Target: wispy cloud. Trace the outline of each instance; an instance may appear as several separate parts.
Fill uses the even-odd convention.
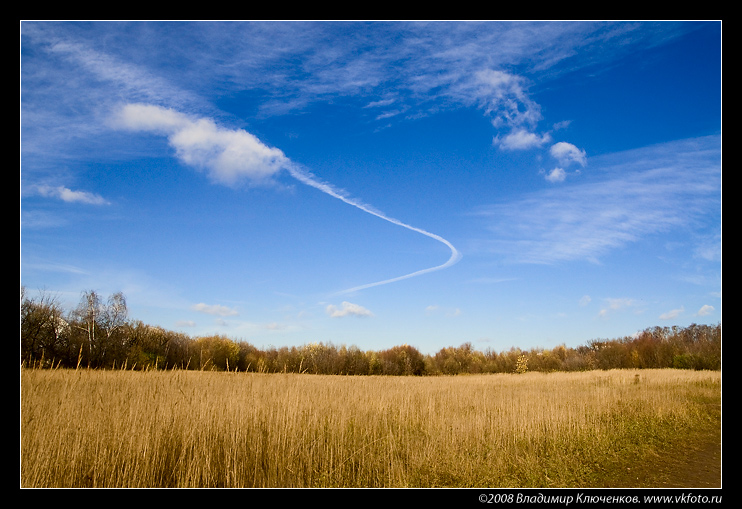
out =
[[[599,317],[607,317],[610,313],[615,312],[634,307],[636,303],[633,299],[627,298],[607,298],[606,301],[606,306],[602,308],[599,313]]]
[[[75,23],[24,22],[22,26],[23,46],[34,50],[40,65],[34,60],[23,66],[24,147],[38,147],[29,136],[32,129],[44,127],[35,136],[49,137],[50,123],[78,124],[74,131],[59,129],[58,134],[78,132],[83,128],[97,129],[97,112],[117,101],[146,103],[216,115],[211,89],[216,85],[221,94],[256,90],[260,95],[259,111],[264,115],[286,114],[315,103],[352,98],[360,109],[373,105],[376,119],[386,122],[394,115],[399,121],[461,107],[479,108],[498,130],[497,140],[510,149],[532,147],[543,142],[547,135],[536,132],[541,109],[530,93],[530,86],[580,65],[609,62],[631,51],[635,44],[647,47],[667,41],[688,28],[682,23],[569,22],[369,22],[256,22],[226,23],[220,22],[168,23],[165,31],[158,22],[99,22],[82,25]],[[50,68],[58,78],[53,95],[46,88]],[[620,35],[622,44],[606,44]],[[121,48],[109,54],[103,48]],[[103,37],[111,44],[99,44]]]
[[[462,254],[446,239],[387,216],[323,182],[245,130],[228,128],[218,121],[217,98],[229,93],[257,92],[260,99],[258,109],[263,115],[282,114],[319,102],[346,100],[386,123],[463,107],[477,109],[491,121],[494,139],[502,148],[524,150],[544,147],[553,142],[553,133],[539,131],[542,110],[531,92],[532,85],[576,66],[608,61],[631,50],[633,44],[659,44],[685,30],[683,24],[664,23],[647,30],[647,24],[617,23],[492,23],[488,22],[444,23],[303,23],[171,23],[165,31],[156,23],[116,24],[126,30],[109,31],[110,23],[23,23],[24,49],[44,58],[23,68],[24,152],[42,151],[50,125],[62,126],[57,133],[79,132],[69,125],[88,125],[86,140],[95,139],[89,133],[101,133],[102,112],[120,102],[128,105],[118,110],[118,126],[165,135],[180,161],[200,169],[220,184],[266,183],[282,169],[303,182],[381,218],[440,241],[452,251],[449,260],[438,266],[350,289],[355,291],[450,267]],[[484,208],[482,214],[505,221],[491,224],[497,240],[485,239],[485,249],[515,253],[525,260],[541,262],[595,256],[678,219],[676,206],[667,213],[636,192],[618,187],[618,192],[646,210],[638,214],[625,215],[625,204],[597,186],[581,185],[559,195],[526,197],[519,203]],[[585,153],[575,146],[557,143],[555,156],[569,156],[565,163],[585,165]],[[103,34],[127,43],[104,46],[123,48],[107,54],[98,43]],[[64,91],[51,93],[45,76],[53,68]],[[565,165],[546,175],[554,183],[566,180]],[[622,36],[623,45],[606,45],[618,34]],[[95,200],[94,196],[67,194],[68,198]],[[683,193],[671,192],[665,202],[676,200]],[[579,51],[581,64],[571,59]],[[157,45],[149,38],[156,32]]]
[[[210,305],[203,303],[199,303],[192,306],[192,310],[206,314],[222,317],[229,316],[235,316],[239,314],[235,309],[220,305]]]
[[[512,201],[479,207],[473,214],[484,221],[488,234],[473,241],[473,250],[495,254],[511,261],[530,263],[551,263],[580,259],[594,261],[613,249],[625,246],[646,236],[690,225],[699,217],[720,206],[720,145],[718,136],[700,139],[683,141],[605,157],[593,165],[592,178],[564,187],[549,189],[517,198]]]
[[[60,186],[38,185],[35,189],[38,194],[45,197],[56,198],[68,203],[80,203],[92,205],[108,205],[109,201],[97,194],[85,191],[72,190],[64,186]]]
[[[682,306],[679,308],[677,308],[661,314],[658,319],[665,320],[670,320],[675,319],[684,313],[684,309]]]
[[[428,315],[441,315],[447,317],[455,317],[460,316],[462,312],[460,308],[445,308],[438,305],[430,305],[425,308],[425,313]]]
[[[494,127],[498,128],[503,127],[521,130],[535,127],[542,118],[540,107],[530,96],[526,91],[527,80],[523,77],[505,71],[494,69],[483,69],[472,73],[471,76],[464,76],[460,83],[452,88],[452,95],[461,97],[462,102],[471,101],[489,117]]]

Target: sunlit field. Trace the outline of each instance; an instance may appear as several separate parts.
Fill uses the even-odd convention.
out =
[[[21,370],[21,487],[609,487],[614,473],[657,453],[700,430],[719,425],[717,413],[721,397],[720,371],[660,370],[622,370],[569,373],[537,373],[441,377],[325,376],[317,375],[182,371]]]

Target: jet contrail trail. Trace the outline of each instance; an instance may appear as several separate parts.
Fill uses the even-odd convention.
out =
[[[440,236],[389,217],[372,207],[346,196],[329,184],[321,182],[312,174],[294,164],[285,165],[286,170],[295,178],[305,184],[315,188],[325,193],[359,209],[394,224],[419,233],[434,239],[446,245],[451,251],[451,256],[444,264],[424,269],[400,276],[358,286],[337,292],[337,294],[346,294],[372,287],[388,284],[450,267],[459,261],[462,256],[450,242]]]
[[[176,152],[176,157],[186,164],[206,171],[212,179],[220,183],[230,185],[244,177],[258,180],[269,177],[282,169],[286,169],[297,180],[359,209],[394,224],[432,238],[446,245],[451,251],[451,256],[444,264],[397,277],[351,288],[337,293],[343,294],[398,281],[450,267],[461,259],[461,255],[449,241],[437,235],[389,217],[374,208],[348,196],[343,192],[326,183],[322,182],[310,172],[288,159],[280,150],[268,147],[247,131],[226,129],[218,126],[211,118],[197,118],[160,106],[134,103],[125,105],[113,116],[113,125],[130,130],[142,130],[165,135]]]

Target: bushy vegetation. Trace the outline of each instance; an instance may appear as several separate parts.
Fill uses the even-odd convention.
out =
[[[301,346],[260,349],[247,342],[219,335],[195,338],[130,319],[124,295],[118,292],[104,301],[95,291],[84,292],[77,308],[65,312],[54,298],[44,294],[37,298],[29,298],[21,288],[21,364],[27,366],[77,368],[171,369],[232,371],[270,373],[297,373],[355,375],[446,375],[469,374],[604,370],[627,368],[637,369],[670,368],[701,370],[721,370],[721,325],[691,325],[687,327],[654,327],[632,336],[613,339],[596,339],[576,348],[561,345],[551,349],[533,348],[526,350],[515,347],[505,351],[476,351],[470,343],[444,348],[432,355],[425,355],[413,346],[403,345],[380,351],[363,351],[356,347],[314,341]]]

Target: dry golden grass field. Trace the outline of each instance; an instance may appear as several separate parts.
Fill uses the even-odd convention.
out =
[[[683,455],[695,438],[720,428],[721,373],[717,371],[659,370],[634,370],[429,377],[335,376],[184,371],[21,370],[21,487],[543,487],[646,487],[647,479],[630,474],[664,455]]]

